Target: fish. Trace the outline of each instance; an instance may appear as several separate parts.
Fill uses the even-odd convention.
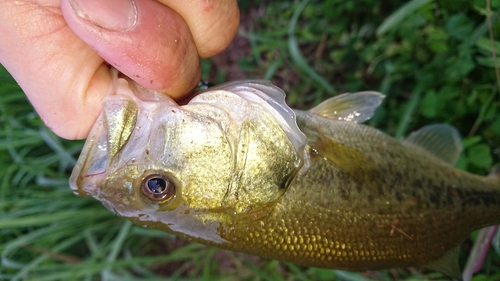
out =
[[[401,140],[395,139],[381,131],[361,123],[371,118],[385,96],[379,93],[368,91],[335,96],[306,111],[291,109],[285,102],[285,92],[268,81],[254,80],[230,82],[201,91],[184,104],[179,104],[164,94],[145,89],[126,78],[117,76],[114,85],[103,102],[103,111],[92,129],[70,178],[70,185],[76,195],[93,197],[114,213],[139,225],[162,230],[190,240],[226,249],[313,267],[358,271],[413,267],[432,269],[459,278],[458,247],[473,230],[500,223],[500,181],[497,173],[487,177],[472,174],[454,167],[462,148],[459,134],[452,126],[444,124],[428,125]]]

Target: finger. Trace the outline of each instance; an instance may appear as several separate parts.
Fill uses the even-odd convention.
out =
[[[106,93],[110,83],[109,71],[99,56],[76,36],[67,26],[61,14],[58,0],[47,0],[41,4],[34,1],[1,1],[0,6],[0,32],[5,40],[0,40],[0,56],[1,62],[13,76],[26,94],[46,125],[61,137],[72,139],[86,137],[90,129],[101,109],[101,99]]]
[[[77,37],[67,25],[61,14],[58,0],[43,0],[38,1],[0,1],[0,32],[7,40],[0,40],[0,61],[16,79],[47,126],[60,136],[68,139],[85,138],[101,110],[101,101],[107,92],[111,81],[109,69],[100,56],[91,48]],[[139,50],[129,52],[124,48],[114,49],[117,54],[115,64],[120,64],[120,57],[125,59],[125,68],[131,64],[128,55],[136,56],[137,65],[140,70],[136,73],[148,75],[159,85],[163,84],[155,76],[166,77],[170,75],[177,77],[189,77],[189,70],[184,71],[177,68],[185,76],[157,70],[147,74],[147,70],[141,70],[141,58],[148,63],[147,59],[150,54]],[[152,32],[148,32],[146,38],[141,39],[141,33],[122,37],[121,43],[128,38],[130,44],[148,39],[151,45],[147,48],[161,52],[161,42],[151,41]],[[181,86],[175,89],[174,83],[167,79],[163,88],[169,88],[169,83],[174,86],[170,88],[172,94],[185,92],[185,89],[194,87],[199,77],[195,74],[192,79],[193,86],[186,86],[190,83],[180,82]],[[115,41],[110,38],[121,36],[119,32],[103,32],[98,35],[106,37],[102,44],[108,44],[112,50]],[[184,64],[185,67],[192,67],[199,76],[199,69],[196,50],[190,51],[196,59],[195,65]],[[156,37],[165,37],[166,29],[154,29],[160,33]],[[145,21],[138,21],[138,28]],[[160,25],[165,21],[159,20]],[[111,54],[110,61],[114,58]],[[139,16],[141,11],[139,6]],[[171,63],[168,67],[173,67]]]
[[[157,0],[171,8],[177,13],[182,16],[187,23],[193,36],[200,57],[210,57],[224,50],[234,38],[239,26],[239,11],[237,1],[233,0],[196,0],[190,1],[168,0]]]
[[[114,0],[110,1],[92,0],[61,0],[61,7],[66,21],[75,33],[109,63],[144,87],[163,92],[174,98],[180,98],[194,88],[199,80],[200,71],[198,54],[189,29],[187,25],[179,15],[169,8],[155,1],[145,0]]]

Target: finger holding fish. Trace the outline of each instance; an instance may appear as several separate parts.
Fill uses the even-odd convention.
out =
[[[239,16],[236,1],[214,2],[210,5],[205,1],[175,1],[125,0],[104,1],[88,0],[40,0],[36,1],[4,1],[0,3],[1,32],[5,39],[0,42],[0,56],[2,65],[11,73],[26,94],[46,125],[59,136],[69,139],[81,139],[86,137],[102,109],[101,103],[112,83],[110,64],[142,85],[179,99],[189,94],[199,81],[200,70],[199,57],[212,56],[224,49],[235,35],[239,22]],[[192,5],[201,7],[196,10]]]

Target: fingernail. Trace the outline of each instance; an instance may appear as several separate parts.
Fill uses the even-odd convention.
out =
[[[113,31],[125,31],[134,27],[137,21],[137,9],[134,0],[69,0],[71,6],[77,15],[81,18],[99,27]]]

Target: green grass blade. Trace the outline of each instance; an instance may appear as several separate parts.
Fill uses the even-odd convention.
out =
[[[401,7],[396,11],[388,17],[385,20],[378,28],[376,32],[377,36],[381,36],[393,29],[396,29],[400,23],[410,15],[412,14],[421,7],[431,2],[433,0],[411,0]]]
[[[405,110],[403,115],[399,123],[396,131],[394,135],[395,138],[399,139],[405,136],[405,134],[410,123],[413,115],[417,108],[420,102],[421,98],[421,92],[420,88],[416,88],[412,94],[410,99],[406,105],[405,106]]]
[[[307,0],[302,0],[299,4],[294,13],[289,23],[288,28],[288,44],[290,53],[296,65],[299,67],[315,81],[323,87],[327,92],[331,94],[335,94],[336,92],[335,88],[324,78],[311,68],[304,57],[301,52],[294,34],[295,29],[297,21],[309,1]]]

